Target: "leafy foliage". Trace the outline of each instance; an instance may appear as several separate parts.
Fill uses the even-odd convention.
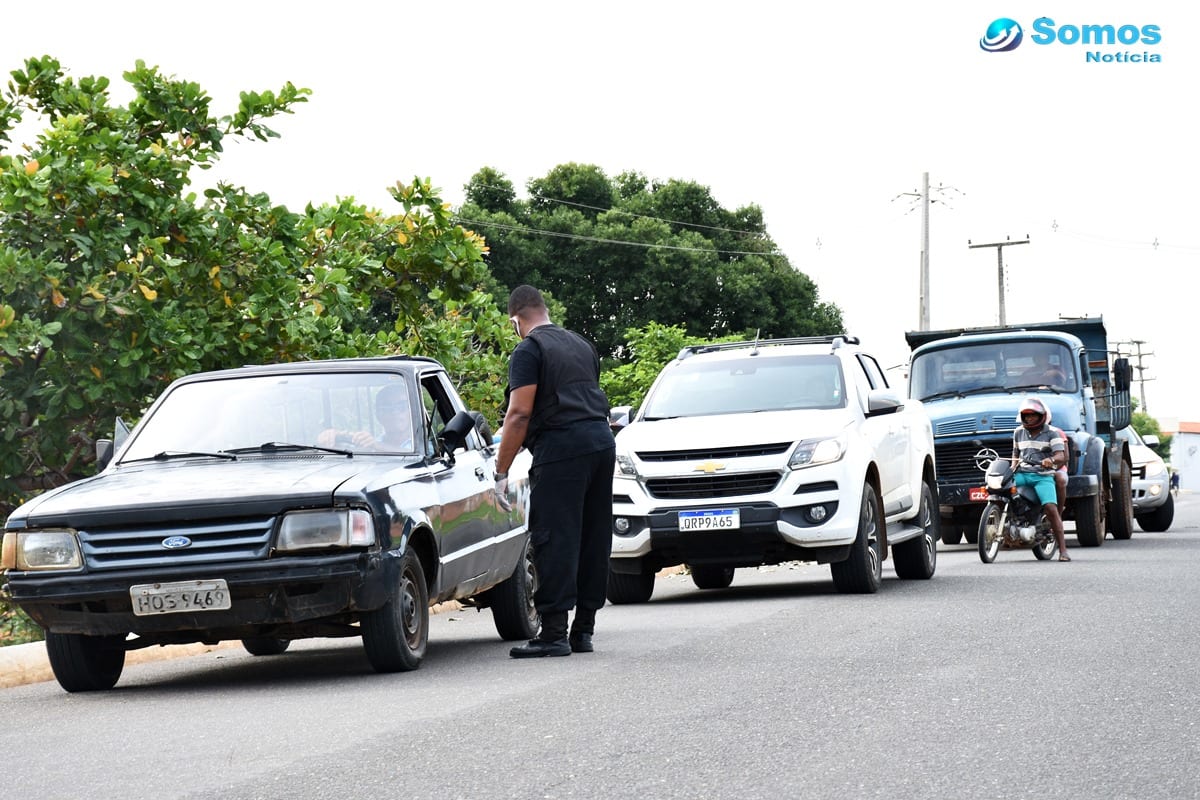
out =
[[[1170,453],[1173,436],[1168,434],[1163,434],[1158,420],[1144,412],[1136,411],[1132,414],[1131,425],[1138,434],[1143,438],[1149,434],[1158,437],[1159,443],[1153,448],[1165,462],[1170,463]]]
[[[713,341],[689,335],[681,326],[665,326],[658,323],[651,323],[644,327],[627,331],[624,349],[629,355],[629,361],[617,365],[604,371],[601,376],[601,385],[607,395],[612,406],[630,405],[635,408],[640,405],[650,387],[664,366],[677,356],[684,346],[708,343]],[[734,341],[741,337],[729,336],[714,341]]]
[[[567,307],[563,324],[593,339],[602,354],[629,361],[623,341],[627,331],[654,323],[681,328],[694,337],[779,337],[830,334],[844,330],[838,308],[820,301],[815,283],[792,267],[767,234],[760,209],[752,205],[732,212],[720,207],[707,188],[687,181],[652,182],[632,171],[611,180],[596,166],[568,163],[554,168],[547,176],[529,181],[529,201],[516,201],[511,183],[495,169],[484,167],[466,185],[466,201],[458,213],[461,223],[486,235],[489,245],[488,263],[499,285],[510,288],[525,282],[551,292]]]

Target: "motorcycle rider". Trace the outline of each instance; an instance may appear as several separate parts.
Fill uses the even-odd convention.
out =
[[[1031,486],[1036,491],[1057,542],[1060,561],[1071,561],[1066,549],[1064,528],[1059,508],[1055,476],[1057,470],[1065,464],[1067,459],[1066,446],[1062,433],[1050,425],[1051,415],[1048,407],[1039,399],[1031,397],[1021,403],[1018,413],[1021,425],[1014,430],[1012,463],[1015,474],[1014,479],[1017,486]]]

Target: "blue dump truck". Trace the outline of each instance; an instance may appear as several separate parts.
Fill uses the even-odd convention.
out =
[[[1113,434],[1129,425],[1131,416],[1130,387],[1133,371],[1128,360],[1109,350],[1102,317],[1086,317],[1004,327],[911,331],[905,334],[911,350],[909,395],[923,402],[933,424],[943,543],[977,542],[979,520],[985,503],[984,472],[994,456],[1008,457],[1012,451],[1012,433],[1019,423],[1017,410],[1023,397],[1039,397],[1051,411],[1053,425],[1064,432],[1068,441],[1068,483],[1063,518],[1072,521],[1081,546],[1101,546],[1108,532],[1117,540],[1132,536],[1131,459],[1126,442]]]

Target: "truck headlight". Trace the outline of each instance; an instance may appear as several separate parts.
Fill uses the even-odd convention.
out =
[[[83,568],[80,548],[74,531],[65,529],[25,532],[5,533],[5,551],[11,546],[13,550],[11,557],[6,553],[6,563],[11,559],[16,570],[75,570]]]
[[[368,546],[375,543],[375,534],[372,518],[368,511],[360,509],[331,510],[291,512],[285,515],[281,524],[276,546],[277,550],[286,552],[311,549]]]
[[[627,455],[617,454],[615,464],[615,477],[637,477],[637,471],[632,458]]]
[[[844,435],[817,439],[802,440],[795,448],[788,461],[788,468],[793,469],[798,469],[810,466],[835,462],[841,459],[846,451],[846,439]]]
[[[1166,472],[1165,464],[1161,461],[1152,461],[1145,464],[1145,478],[1153,478],[1163,474]]]

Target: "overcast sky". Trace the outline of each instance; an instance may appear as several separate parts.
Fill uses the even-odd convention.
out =
[[[295,208],[348,196],[386,211],[398,210],[385,187],[427,176],[456,205],[470,176],[486,165],[507,174],[523,198],[525,182],[565,162],[596,164],[612,177],[625,170],[701,183],[726,208],[761,205],[769,232],[794,266],[815,280],[824,299],[841,306],[848,329],[891,366],[907,359],[904,331],[918,328],[921,213],[913,197],[927,171],[934,191],[930,230],[930,318],[933,329],[996,324],[1000,298],[996,251],[967,245],[1029,237],[1031,244],[1004,248],[1007,323],[1103,314],[1112,341],[1144,341],[1147,410],[1161,419],[1200,420],[1193,369],[1200,296],[1200,159],[1197,155],[1200,9],[1188,2],[895,2],[803,4],[783,2],[392,2],[44,2],[34,13],[11,18],[4,50],[7,71],[34,55],[53,54],[73,76],[108,75],[118,101],[128,100],[120,75],[139,59],[208,90],[218,115],[234,111],[239,90],[277,89],[287,81],[314,90],[309,102],[275,125],[283,140],[233,144],[214,173]],[[1088,25],[1110,25],[1137,42],[1110,46],[1035,42],[1035,20],[1046,17],[1059,37]],[[1025,39],[1010,52],[985,52],[979,44],[990,23],[1001,16],[1019,22]],[[1159,62],[1087,61],[1087,53],[1157,55]],[[1146,26],[1158,26],[1159,42],[1145,42]]]

